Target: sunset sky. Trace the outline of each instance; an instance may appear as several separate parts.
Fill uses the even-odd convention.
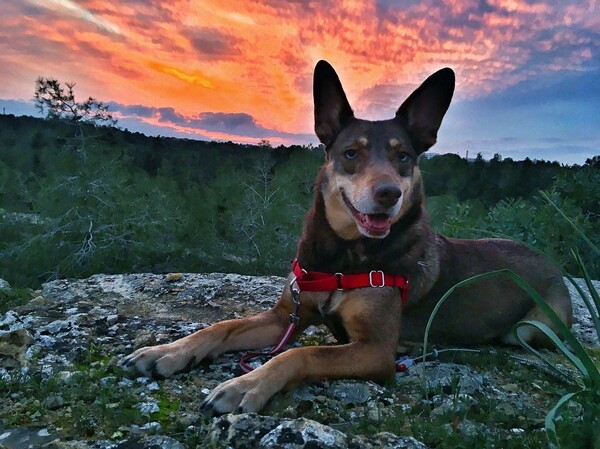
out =
[[[253,143],[266,138],[274,145],[318,143],[313,132],[312,71],[318,59],[326,59],[336,68],[357,117],[371,119],[390,118],[409,93],[433,71],[449,65],[457,74],[457,90],[433,152],[491,156],[495,153],[516,159],[533,158],[580,164],[600,151],[600,1],[592,0],[574,2],[518,0],[400,0],[291,1],[141,0],[0,0],[0,112],[35,115],[32,99],[37,76],[76,82],[76,95],[83,99],[90,95],[109,104],[121,127],[144,133]]]

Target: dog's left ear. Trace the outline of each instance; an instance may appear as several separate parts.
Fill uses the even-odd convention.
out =
[[[421,86],[415,90],[401,106],[396,113],[396,117],[409,132],[415,151],[419,154],[426,151],[436,142],[438,130],[451,101],[455,85],[455,76],[453,70],[449,68],[445,68],[438,71],[425,80]]]
[[[338,76],[333,68],[328,62],[322,60],[317,63],[314,73],[313,86],[315,124],[315,131],[320,141],[327,146],[333,142],[340,131],[354,116]]]

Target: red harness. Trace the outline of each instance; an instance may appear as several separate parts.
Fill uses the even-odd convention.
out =
[[[404,276],[387,274],[379,270],[373,270],[367,273],[350,274],[336,273],[310,272],[303,269],[296,258],[291,265],[296,278],[296,282],[300,291],[327,291],[351,289],[370,287],[376,288],[389,287],[399,287],[401,290],[401,300],[404,305],[408,298],[408,290],[409,278]]]
[[[350,274],[314,272],[303,269],[296,258],[291,265],[295,277],[290,284],[290,289],[295,306],[295,310],[290,315],[290,321],[278,344],[271,351],[261,352],[250,352],[243,355],[240,361],[240,367],[245,374],[255,369],[248,364],[252,359],[263,356],[271,356],[280,352],[294,333],[299,317],[299,295],[301,291],[330,291],[371,287],[372,288],[395,287],[400,288],[402,305],[407,302],[409,290],[409,277],[384,273],[380,270],[373,270],[367,273]]]

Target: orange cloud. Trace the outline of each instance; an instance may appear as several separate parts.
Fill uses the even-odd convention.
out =
[[[154,61],[149,61],[148,64],[151,68],[159,72],[171,75],[181,80],[191,84],[195,84],[210,89],[215,89],[212,82],[201,75],[193,75],[187,74],[173,67],[170,67]]]
[[[239,0],[233,8],[218,0],[192,2],[181,0],[126,3],[95,0],[29,0],[4,4],[0,30],[0,64],[10,68],[0,84],[0,98],[31,98],[35,77],[42,75],[77,82],[81,95],[127,104],[142,104],[154,107],[170,107],[189,116],[203,112],[249,113],[260,127],[283,133],[312,133],[311,79],[313,66],[318,59],[328,59],[337,69],[358,115],[368,118],[387,118],[408,93],[429,74],[444,66],[452,66],[458,74],[457,98],[477,98],[501,90],[546,71],[582,71],[598,54],[600,45],[597,32],[600,22],[596,0],[563,6],[546,0],[532,4],[524,0],[425,0],[403,4],[381,0],[341,0],[280,2],[276,0]]]

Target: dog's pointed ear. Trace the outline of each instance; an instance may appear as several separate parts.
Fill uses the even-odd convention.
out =
[[[396,113],[396,119],[402,122],[409,132],[415,151],[420,154],[430,148],[437,141],[437,132],[444,116],[450,104],[453,95],[455,84],[455,76],[453,70],[449,68],[445,68],[438,71],[425,80],[421,86],[414,91],[400,107]]]
[[[315,68],[313,82],[314,111],[315,119],[315,132],[321,142],[327,146],[333,141],[343,126],[353,117],[353,113],[345,94],[338,76],[333,68],[328,62],[322,60],[317,63]]]

